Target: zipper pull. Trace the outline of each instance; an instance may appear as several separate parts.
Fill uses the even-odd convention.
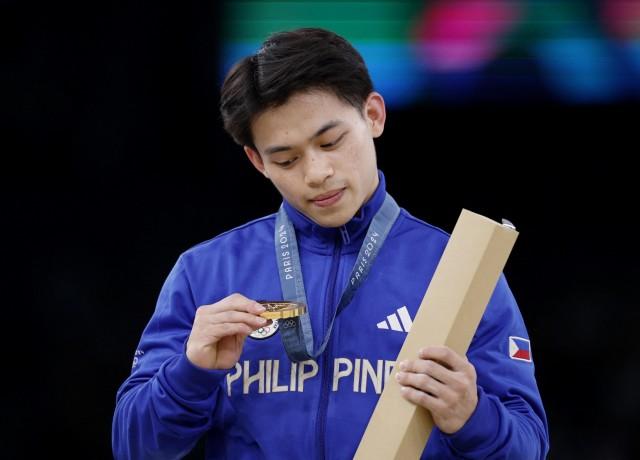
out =
[[[340,227],[340,231],[343,243],[346,245],[350,243],[351,240],[350,239],[349,233],[346,228],[346,225],[344,225]]]

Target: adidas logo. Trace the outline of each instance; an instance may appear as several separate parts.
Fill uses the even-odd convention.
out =
[[[395,313],[387,316],[386,320],[377,323],[377,328],[402,332],[410,332],[412,325],[412,320],[409,314],[407,307],[403,305],[403,307],[397,309]]]

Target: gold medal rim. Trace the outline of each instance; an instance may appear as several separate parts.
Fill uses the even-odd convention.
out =
[[[286,306],[278,310],[274,311],[266,311],[260,314],[261,317],[268,319],[282,319],[300,316],[305,313],[307,309],[306,305],[298,302],[282,301],[259,301],[257,302],[264,305],[267,304],[285,304]]]

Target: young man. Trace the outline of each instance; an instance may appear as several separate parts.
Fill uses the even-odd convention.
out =
[[[386,117],[383,97],[374,91],[362,57],[341,37],[321,29],[302,29],[272,35],[257,54],[240,61],[230,72],[223,85],[221,107],[225,128],[243,148],[254,167],[272,182],[285,199],[279,212],[241,226],[182,253],[162,288],[154,314],[142,337],[131,374],[118,391],[113,427],[113,446],[115,458],[180,458],[205,436],[206,458],[347,459],[354,454],[387,378],[398,378],[406,399],[431,411],[436,425],[422,458],[545,458],[548,447],[546,418],[534,377],[534,367],[528,354],[511,359],[510,341],[529,337],[515,301],[503,276],[499,281],[466,358],[445,347],[428,347],[398,369],[391,369],[449,237],[401,209],[386,195],[384,175],[377,170],[374,139],[382,134]],[[308,306],[308,316],[269,324],[260,315],[264,309],[257,299],[303,300]]]

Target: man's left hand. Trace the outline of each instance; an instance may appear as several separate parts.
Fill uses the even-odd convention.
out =
[[[478,401],[475,368],[465,357],[461,356],[449,348],[444,346],[438,347],[426,347],[420,351],[416,360],[407,360],[400,363],[396,377],[401,386],[402,395],[408,400],[429,410],[435,423],[442,432],[450,434],[454,433],[462,427],[474,412]]]

